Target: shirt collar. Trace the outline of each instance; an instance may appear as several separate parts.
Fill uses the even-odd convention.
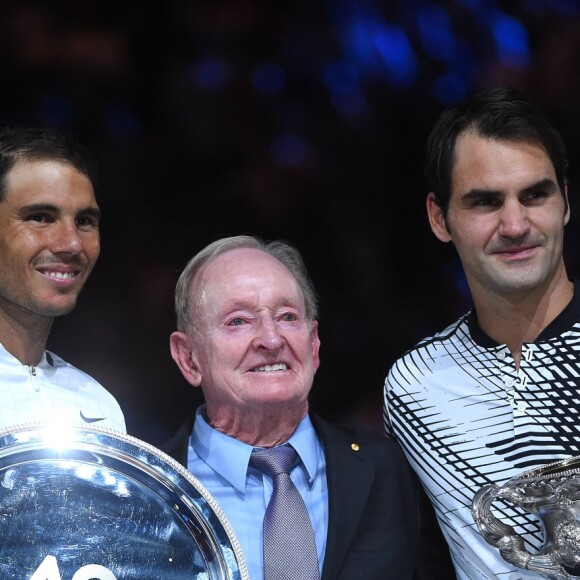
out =
[[[572,299],[560,313],[539,335],[535,342],[542,342],[559,336],[564,332],[568,331],[580,318],[580,282],[573,278],[574,288],[574,293]],[[470,333],[475,343],[484,348],[494,348],[499,346],[497,342],[483,332],[478,322],[475,309],[472,309],[467,316]]]
[[[288,441],[296,451],[300,458],[308,475],[308,482],[312,483],[316,475],[322,452],[321,446],[309,416],[306,415],[299,424],[293,435]]]
[[[197,409],[190,442],[197,456],[241,493],[245,493],[248,467],[250,456],[254,448],[211,427],[204,418],[205,404]],[[307,473],[309,483],[312,483],[316,475],[322,452],[322,448],[310,419],[307,414],[299,424],[292,436],[288,441],[295,449]]]
[[[10,364],[16,367],[28,367],[31,365],[24,365],[15,357],[11,353],[7,351],[3,344],[0,343],[0,362],[7,364]],[[33,365],[37,368],[42,368],[47,366],[47,365],[51,367],[55,366],[53,356],[46,349],[43,353],[41,358],[37,365]]]
[[[204,417],[205,405],[201,405],[197,410],[190,442],[196,454],[212,469],[222,477],[239,492],[245,493],[246,474],[252,447],[215,429],[208,424]]]

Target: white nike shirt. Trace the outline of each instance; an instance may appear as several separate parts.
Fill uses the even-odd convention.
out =
[[[52,353],[45,351],[39,364],[33,367],[22,364],[0,344],[0,429],[17,425],[41,422],[59,424],[72,424],[82,426],[92,425],[108,428],[126,434],[126,428],[123,414],[115,398],[101,385],[91,377]]]

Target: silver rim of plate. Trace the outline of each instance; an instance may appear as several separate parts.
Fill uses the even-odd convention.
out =
[[[96,426],[32,423],[0,429],[0,534],[3,540],[0,546],[0,575],[3,579],[30,580],[61,578],[65,580],[125,580],[130,578],[176,580],[249,580],[248,574],[239,543],[227,518],[209,491],[188,470],[154,446],[126,434]]]

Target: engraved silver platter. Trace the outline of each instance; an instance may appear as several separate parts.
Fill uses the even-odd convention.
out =
[[[115,431],[94,427],[35,424],[0,430],[0,580],[248,580],[248,576],[239,545],[227,519],[211,495],[193,475],[161,451],[139,440]]]

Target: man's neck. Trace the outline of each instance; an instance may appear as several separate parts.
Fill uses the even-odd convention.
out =
[[[273,447],[287,442],[294,433],[297,427],[308,411],[308,405],[302,405],[298,408],[288,408],[282,409],[274,407],[270,409],[265,405],[250,409],[245,409],[242,414],[239,409],[232,410],[223,408],[213,409],[206,403],[206,419],[213,428],[233,438],[255,447]]]
[[[29,316],[16,319],[0,309],[0,342],[8,352],[16,358],[23,364],[33,366],[37,365],[42,358],[45,349],[53,319],[50,317]]]
[[[483,332],[500,344],[506,344],[510,350],[518,367],[523,343],[534,342],[542,332],[564,309],[571,301],[574,291],[574,285],[567,277],[565,269],[560,272],[544,287],[520,294],[500,295],[487,292],[472,292],[479,325]]]

